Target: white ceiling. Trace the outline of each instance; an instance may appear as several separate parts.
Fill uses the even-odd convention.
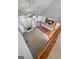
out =
[[[27,13],[33,12],[33,0],[18,0],[18,4],[19,14],[29,14]],[[43,11],[46,10],[44,9],[50,6],[50,4],[55,0],[34,0],[35,2],[34,1],[35,8],[34,8],[37,14],[39,14]]]
[[[34,8],[37,15],[41,15],[53,18],[57,18],[57,17],[61,16],[61,0],[34,0],[35,1],[34,6],[35,4],[35,8]],[[26,15],[33,12],[33,0],[22,0],[18,0],[18,13],[19,17],[21,15]],[[58,22],[61,22],[60,19],[57,19]]]

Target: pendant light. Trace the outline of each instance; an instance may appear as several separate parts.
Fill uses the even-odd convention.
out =
[[[33,0],[33,15],[36,15],[35,10],[35,0]]]

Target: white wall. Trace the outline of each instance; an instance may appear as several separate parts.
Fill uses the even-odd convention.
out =
[[[28,47],[23,38],[20,32],[18,32],[18,56],[24,56],[24,59],[33,59],[33,58]]]
[[[60,16],[61,18],[61,0],[55,0],[51,3],[53,4],[49,4],[51,5],[40,14],[42,15],[56,19],[56,18]],[[57,19],[58,22],[62,22],[61,21],[60,17],[59,19]]]

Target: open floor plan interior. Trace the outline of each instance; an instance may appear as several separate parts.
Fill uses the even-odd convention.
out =
[[[18,0],[18,59],[61,59],[61,0]]]

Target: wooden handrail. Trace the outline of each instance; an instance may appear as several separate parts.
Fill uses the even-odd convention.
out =
[[[61,27],[60,25],[57,30],[56,30],[54,34],[49,40],[45,46],[39,51],[39,55],[38,53],[37,56],[33,59],[46,59],[48,56],[56,41],[59,33],[60,33]]]

